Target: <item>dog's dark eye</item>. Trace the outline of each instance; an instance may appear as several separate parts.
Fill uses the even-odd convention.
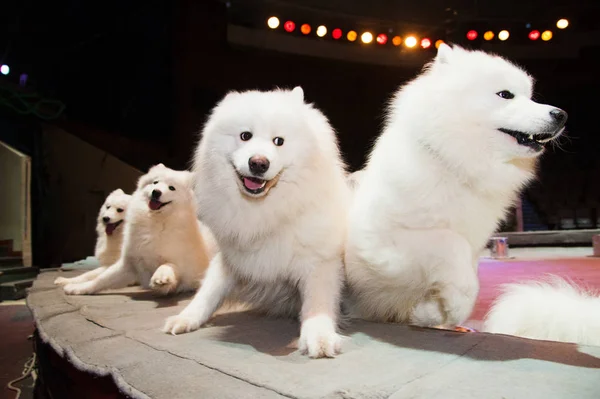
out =
[[[110,207],[112,206],[108,205],[107,204],[106,209],[110,209]]]
[[[504,90],[497,93],[496,94],[500,97],[504,99],[512,99],[516,96],[514,94],[507,90]]]
[[[282,146],[284,142],[284,139],[280,137],[276,137],[273,139],[273,143],[277,146]]]
[[[169,190],[174,191],[175,191],[175,187],[173,186],[169,186]]]
[[[154,181],[153,183],[154,185],[158,184],[158,181]]]
[[[240,134],[240,137],[242,141],[247,141],[251,139],[253,135],[252,134],[251,132],[245,131]]]
[[[117,208],[117,212],[121,213],[125,210],[121,208]]]

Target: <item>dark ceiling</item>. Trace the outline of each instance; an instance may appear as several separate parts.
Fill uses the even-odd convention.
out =
[[[600,2],[596,0],[582,0],[577,2],[566,0],[489,0],[485,1],[469,0],[425,0],[415,1],[399,0],[258,0],[230,0],[230,2],[267,8],[283,8],[316,12],[340,16],[369,18],[427,25],[437,25],[445,23],[450,17],[457,22],[482,20],[489,20],[524,21],[546,19],[553,20],[563,17],[574,19],[591,19],[586,25],[595,23],[596,28],[600,27],[600,23],[596,20],[600,10]]]

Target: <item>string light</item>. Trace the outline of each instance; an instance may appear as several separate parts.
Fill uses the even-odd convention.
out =
[[[410,36],[406,38],[404,42],[406,47],[412,48],[416,46],[417,44],[417,40],[414,36]]]
[[[386,35],[382,33],[377,36],[377,43],[381,45],[385,45],[386,44],[388,39],[387,35]]]
[[[559,19],[556,24],[557,28],[562,29],[564,29],[568,27],[569,26],[569,22],[568,20],[563,18],[564,19]]]
[[[321,25],[317,28],[316,33],[318,37],[324,37],[327,33],[327,28],[323,25]]]
[[[274,16],[273,16],[268,19],[267,24],[269,28],[274,29],[278,28],[280,24],[280,22],[278,18]]]
[[[0,73],[4,75],[8,75],[10,73],[10,69],[8,65],[4,64],[5,65],[0,66]]]
[[[542,40],[544,41],[548,41],[552,39],[553,35],[553,33],[549,30],[545,30],[541,35]]]
[[[295,30],[295,23],[292,21],[286,21],[284,25],[284,30],[291,33],[292,32]]]
[[[361,36],[361,41],[366,44],[368,44],[372,42],[373,40],[373,35],[369,32],[364,32]]]
[[[302,34],[307,35],[311,32],[311,28],[310,25],[306,24],[303,24],[300,29]]]
[[[418,39],[417,36],[411,35],[404,38],[398,35],[390,37],[385,33],[374,35],[372,32],[366,31],[359,35],[356,31],[351,30],[346,33],[346,39],[351,42],[356,42],[359,38],[363,44],[369,44],[375,41],[381,45],[386,45],[390,39],[392,44],[397,47],[403,44],[409,48],[413,48],[419,45],[424,49],[431,48],[434,44],[437,49],[445,42],[442,39],[434,41],[428,38]],[[271,29],[278,29],[281,25],[285,31],[290,33],[295,31],[296,27],[295,21],[288,20],[283,24],[277,16],[272,16],[267,19],[267,26]],[[541,31],[535,29],[528,31],[528,36],[529,40],[534,41],[541,39],[546,42],[552,40],[554,33],[550,30]],[[511,33],[507,30],[502,30],[496,34],[489,29],[482,34],[484,40],[489,41],[493,40],[497,35],[498,40],[504,41],[508,40]],[[326,37],[329,32],[325,25],[321,25],[317,27],[315,32],[317,36],[322,38]],[[334,40],[338,40],[345,36],[341,28],[335,28],[330,32],[331,36]],[[480,33],[476,30],[472,29],[466,32],[466,38],[471,41],[477,40]],[[556,21],[557,29],[566,29],[570,23],[567,19],[562,18]],[[312,27],[305,23],[300,26],[300,32],[304,35],[309,35],[312,31]],[[9,65],[0,65],[0,73],[7,76],[10,72]],[[525,24],[530,28],[531,24]]]
[[[538,40],[540,37],[540,32],[537,30],[532,30],[528,35],[529,39],[533,41]]]

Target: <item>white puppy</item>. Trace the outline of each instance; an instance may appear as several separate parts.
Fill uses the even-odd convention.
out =
[[[350,295],[350,310],[354,316],[377,320],[406,322],[423,326],[455,326],[465,321],[471,312],[478,292],[477,268],[479,255],[520,190],[534,177],[536,160],[543,151],[543,144],[562,133],[567,116],[561,109],[532,101],[533,81],[527,73],[504,59],[486,53],[441,45],[435,59],[420,76],[400,89],[389,104],[385,128],[375,145],[360,179],[349,214],[349,234],[345,259]]]
[[[484,331],[488,332],[512,335],[528,338],[600,346],[600,295],[586,290],[553,275],[548,281],[532,281],[506,285],[503,292],[497,299],[488,313],[484,325]]]
[[[295,317],[300,316],[301,326],[299,346],[312,357],[333,356],[340,350],[340,337],[336,332],[340,291],[343,274],[342,259],[348,189],[335,135],[325,116],[311,105],[305,103],[302,89],[298,87],[291,91],[279,90],[267,92],[252,91],[228,94],[213,111],[205,127],[194,159],[195,190],[200,209],[200,219],[208,225],[215,236],[221,252],[212,260],[201,288],[192,302],[178,315],[167,320],[164,330],[174,334],[192,331],[204,324],[226,298],[242,301],[270,314]]]
[[[187,171],[175,171],[160,164],[151,168],[148,173],[140,178],[127,210],[122,255],[116,262],[93,280],[77,284],[68,284],[64,286],[65,294],[93,294],[106,289],[123,287],[137,281],[145,288],[150,288],[160,294],[166,294],[197,289],[202,275],[208,264],[209,259],[196,215],[196,206],[192,189],[192,173]]]
[[[109,266],[116,262],[120,258],[123,239],[123,234],[125,217],[128,206],[132,196],[124,193],[122,189],[117,189],[110,193],[101,207],[98,215],[96,228],[97,238],[94,254],[100,265],[100,267],[73,278],[58,277],[54,282],[55,284],[64,285],[71,283],[79,283],[91,280],[98,276]]]

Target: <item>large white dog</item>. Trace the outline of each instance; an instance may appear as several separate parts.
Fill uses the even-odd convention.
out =
[[[164,330],[174,334],[192,331],[204,324],[226,298],[242,301],[273,315],[300,317],[301,325],[299,347],[311,357],[334,356],[340,349],[340,337],[336,330],[343,270],[343,254],[346,215],[349,192],[335,134],[324,115],[310,104],[305,103],[302,89],[298,87],[291,91],[281,90],[266,92],[253,91],[228,94],[213,111],[204,129],[202,138],[195,155],[194,168],[196,183],[195,192],[199,204],[200,218],[213,232],[221,251],[211,262],[202,286],[193,301],[178,315],[167,320]]]
[[[94,254],[100,265],[100,267],[73,278],[58,277],[54,282],[55,284],[64,285],[71,283],[79,283],[91,280],[95,278],[120,258],[123,240],[123,236],[125,217],[128,206],[132,196],[127,194],[121,189],[116,189],[109,194],[102,205],[98,214],[96,227],[97,237]]]
[[[65,293],[73,295],[93,294],[106,289],[124,287],[137,281],[141,285],[163,295],[177,292],[197,289],[210,257],[205,246],[200,225],[196,215],[197,211],[192,189],[192,173],[188,171],[176,171],[168,168],[161,163],[150,169],[148,173],[140,178],[127,210],[122,255],[117,261],[94,279],[86,282],[68,284],[64,286]]]
[[[568,115],[558,108],[532,101],[533,79],[524,71],[502,58],[481,52],[441,45],[436,57],[420,76],[400,89],[389,104],[385,128],[375,145],[364,170],[360,171],[360,179],[349,214],[349,232],[345,261],[350,294],[350,309],[354,316],[377,320],[405,322],[423,326],[455,326],[465,321],[471,313],[478,291],[478,257],[492,234],[521,189],[534,177],[537,157],[543,152],[544,144],[561,134]]]

